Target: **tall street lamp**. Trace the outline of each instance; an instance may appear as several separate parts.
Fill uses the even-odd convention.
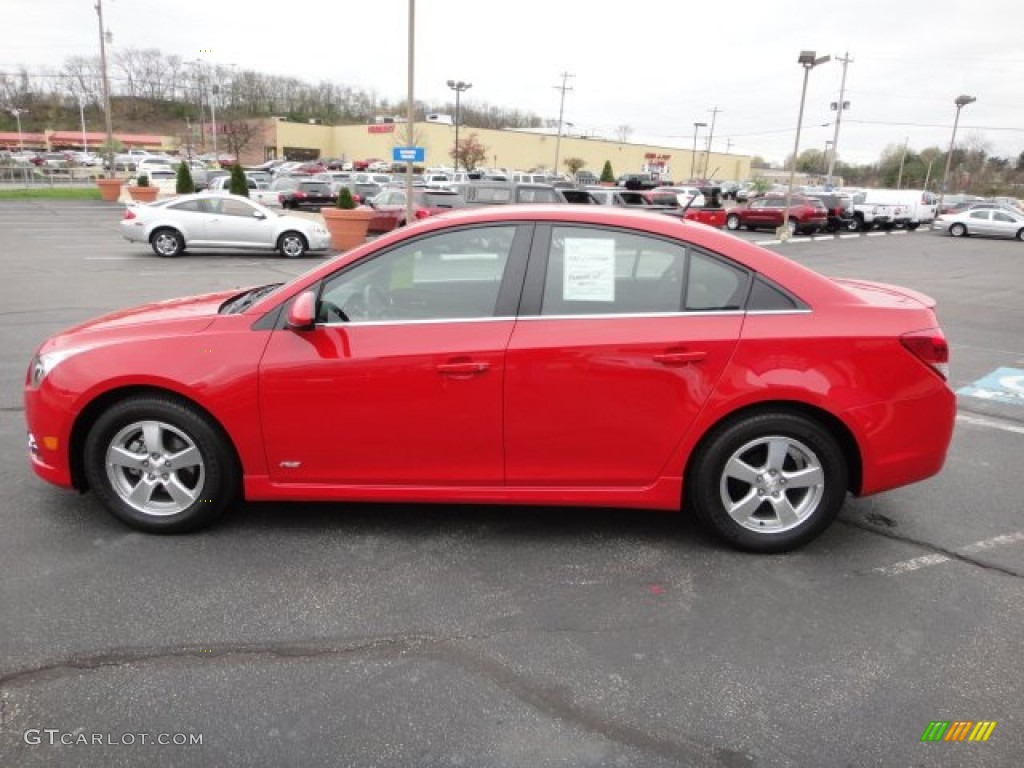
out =
[[[954,101],[956,108],[955,118],[941,186],[939,199],[938,203],[937,214],[942,213],[942,209],[947,183],[958,124],[960,112],[963,107],[976,101],[975,97],[967,95],[960,95]]]
[[[455,91],[456,99],[455,122],[455,138],[454,167],[456,174],[458,171],[459,134],[460,114],[460,99],[461,93],[471,88],[473,84],[463,81],[447,80],[447,86]]]
[[[98,17],[103,94],[105,117],[106,139],[106,151],[109,168],[112,178],[116,175],[114,152],[114,139],[113,135],[109,80],[106,53],[107,32],[105,31],[103,21],[102,0],[97,0],[95,7]]]
[[[218,146],[218,142],[216,116],[216,109],[215,105],[217,97],[220,91],[220,86],[217,84],[213,84],[211,90],[210,103],[214,161],[217,167],[221,167]]]
[[[80,94],[76,94],[76,99],[79,105],[82,140],[83,152],[87,153],[88,151],[84,113],[84,97]]]
[[[825,161],[823,163],[824,167],[823,172],[827,180],[830,153],[830,149],[834,144],[833,140],[826,140],[823,160]]]
[[[24,151],[22,128],[19,115],[28,113],[28,110],[13,108],[9,112],[16,118],[19,146],[19,150],[23,155]]]
[[[791,234],[788,223],[788,216],[791,203],[800,138],[809,72],[816,66],[826,63],[832,58],[828,55],[817,58],[815,51],[801,51],[797,61],[804,69],[804,73],[795,140],[782,223],[776,232],[780,240],[788,240]]]
[[[693,148],[691,154],[691,166],[690,181],[694,180],[695,163],[697,140],[699,129],[708,125],[703,122],[694,122]]]

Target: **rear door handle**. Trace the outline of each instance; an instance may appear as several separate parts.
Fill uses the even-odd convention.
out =
[[[653,360],[656,362],[666,366],[681,366],[701,362],[707,358],[706,352],[700,351],[671,351],[654,355]]]
[[[486,372],[490,368],[490,364],[485,362],[460,361],[440,364],[437,367],[438,372],[444,375],[467,378],[471,376]]]

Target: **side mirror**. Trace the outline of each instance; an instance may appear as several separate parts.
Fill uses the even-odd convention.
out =
[[[253,218],[261,220],[266,219],[266,215],[261,211],[256,210],[252,213]]]
[[[315,325],[315,295],[313,291],[305,291],[293,300],[288,310],[286,319],[287,325],[291,330],[298,331],[312,330]]]

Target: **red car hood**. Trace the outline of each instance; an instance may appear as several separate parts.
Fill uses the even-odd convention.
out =
[[[233,296],[239,295],[242,291],[234,290],[166,300],[117,311],[89,320],[65,330],[51,338],[44,346],[44,351],[72,346],[80,342],[83,336],[94,338],[98,336],[115,335],[119,331],[144,325],[174,324],[176,333],[186,333],[202,331],[216,316],[220,305]]]

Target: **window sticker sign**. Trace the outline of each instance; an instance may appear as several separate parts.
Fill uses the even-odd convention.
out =
[[[615,298],[615,239],[566,238],[564,246],[563,301],[590,301],[613,302]]]
[[[1024,369],[1004,368],[999,368],[991,373],[967,386],[957,390],[957,394],[987,400],[1024,406]]]

